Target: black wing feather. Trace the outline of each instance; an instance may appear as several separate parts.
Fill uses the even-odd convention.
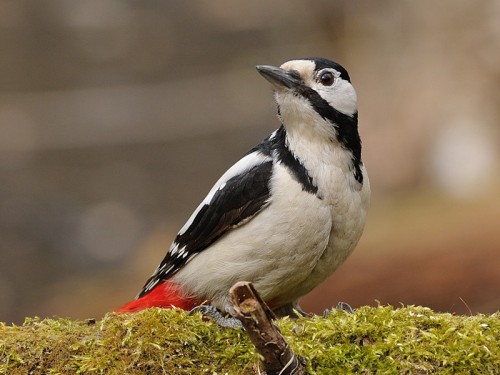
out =
[[[186,231],[177,235],[174,242],[181,251],[174,253],[168,252],[155,273],[148,280],[137,299],[151,291],[160,281],[167,279],[177,272],[192,256],[204,250],[232,229],[250,220],[269,203],[270,193],[270,180],[272,175],[273,161],[268,160],[251,168],[243,173],[235,176],[227,180],[223,188],[216,191],[210,202],[202,206]]]
[[[272,172],[272,161],[268,161],[262,164],[255,166],[243,174],[234,177],[228,180],[223,189],[217,191],[209,204],[205,204],[198,214],[190,227],[184,233],[177,235],[175,241],[181,249],[184,245],[190,254],[200,252],[209,246],[229,230],[254,215],[263,208],[270,195],[269,183]]]

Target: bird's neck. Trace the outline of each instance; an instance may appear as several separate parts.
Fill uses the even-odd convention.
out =
[[[331,124],[331,121],[322,119],[313,120],[294,116],[288,116],[281,114],[281,118],[285,132],[285,143],[292,154],[302,162],[307,169],[313,170],[317,168],[331,167],[335,167],[339,168],[347,173],[353,173],[354,177],[359,183],[363,182],[362,164],[361,157],[361,143],[357,128],[357,114],[351,117],[346,115],[340,114],[338,123]]]

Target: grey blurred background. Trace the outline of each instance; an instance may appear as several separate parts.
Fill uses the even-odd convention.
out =
[[[422,304],[440,311],[459,313],[495,312],[500,307],[500,180],[499,176],[500,62],[500,1],[388,1],[234,1],[0,0],[0,321],[21,323],[25,316],[99,317],[133,297],[164,255],[176,233],[221,173],[278,125],[269,85],[254,71],[255,64],[279,64],[294,57],[323,56],[338,61],[348,69],[359,96],[360,131],[364,142],[363,157],[369,171],[373,192],[371,209],[365,233],[355,253],[331,278],[303,300],[304,309],[318,313],[342,300],[355,307],[369,303]]]

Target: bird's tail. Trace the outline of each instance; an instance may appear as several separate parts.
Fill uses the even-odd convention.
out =
[[[117,310],[118,313],[135,312],[152,307],[157,307],[168,308],[177,307],[186,310],[190,310],[197,306],[202,302],[193,297],[187,296],[183,293],[178,285],[170,281],[165,281],[160,283],[146,294],[126,304]]]

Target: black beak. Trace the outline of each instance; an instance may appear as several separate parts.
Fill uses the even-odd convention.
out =
[[[259,73],[268,81],[275,86],[280,87],[284,87],[292,89],[296,89],[302,85],[302,81],[298,76],[298,74],[294,74],[287,71],[278,67],[271,66],[265,65],[259,65],[255,67]]]

